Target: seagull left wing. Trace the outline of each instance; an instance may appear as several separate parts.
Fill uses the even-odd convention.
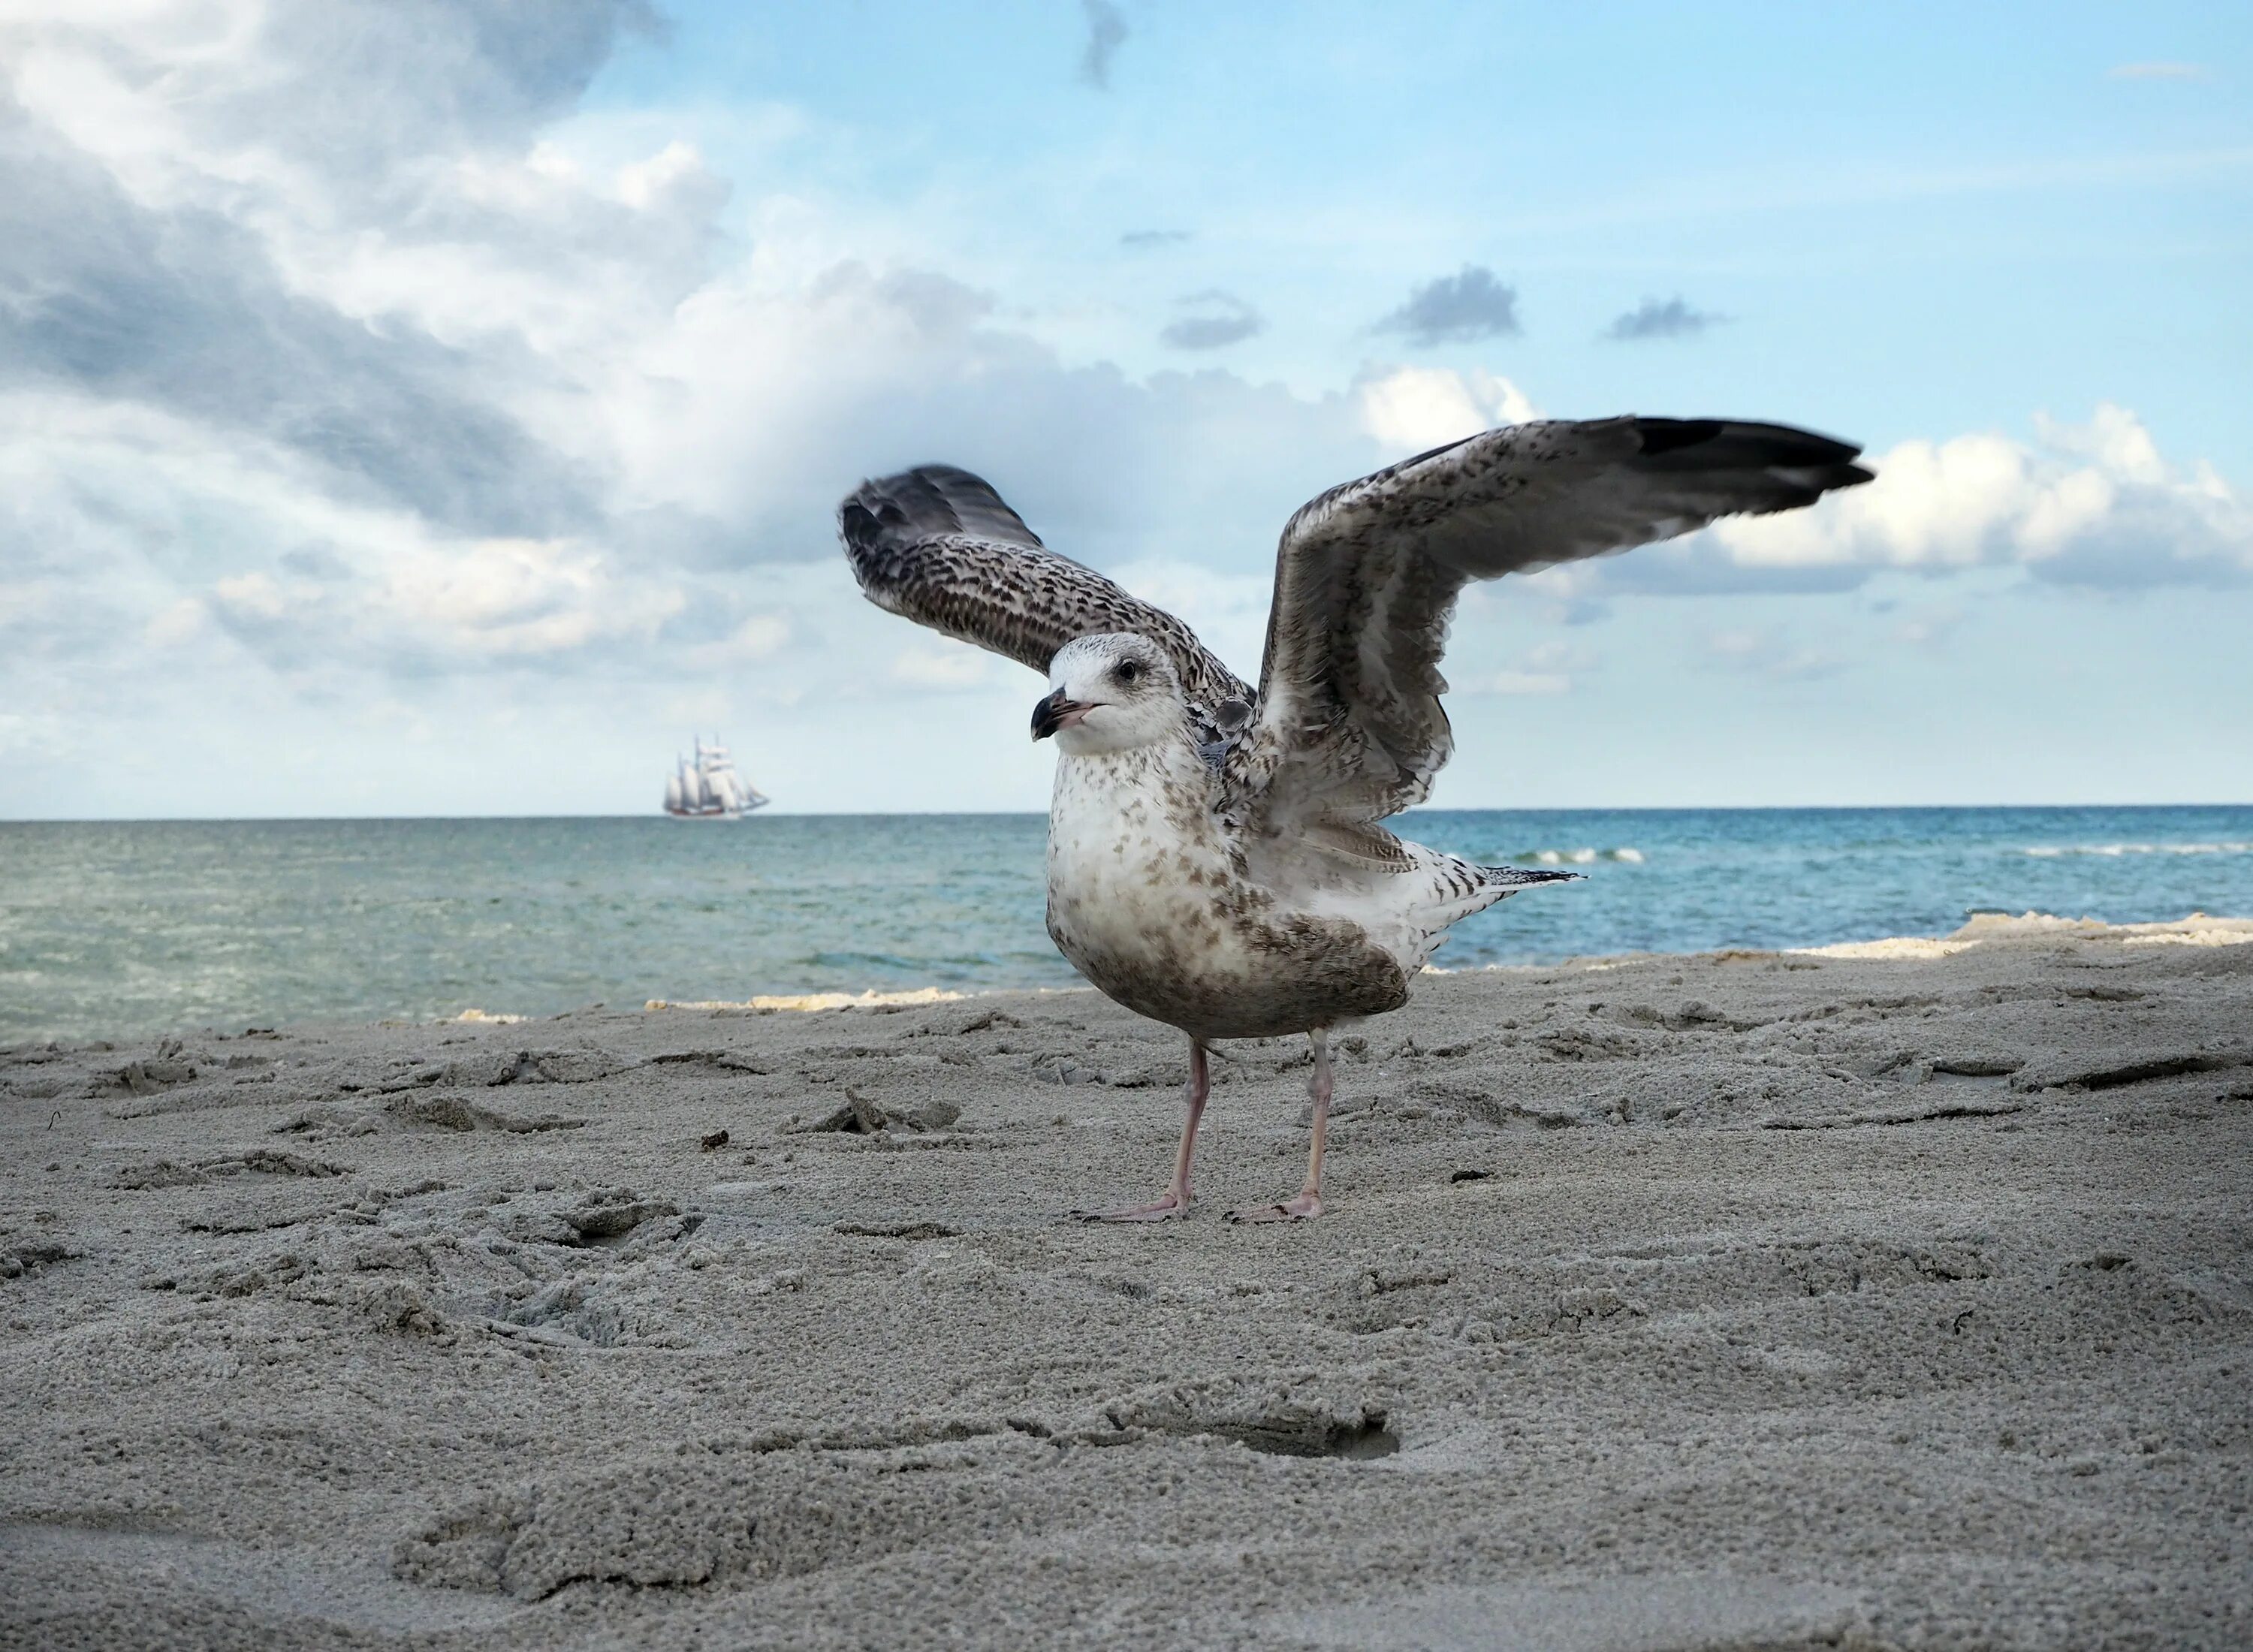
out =
[[[1453,749],[1439,666],[1454,603],[1465,583],[1607,554],[1687,533],[1726,514],[1772,512],[1811,505],[1828,491],[1871,480],[1851,445],[1790,427],[1717,420],[1625,417],[1588,422],[1540,422],[1492,430],[1415,457],[1317,497],[1294,513],[1281,540],[1256,721],[1244,753],[1245,790],[1270,833],[1338,827],[1352,833],[1423,800]]]
[[[839,533],[863,594],[882,608],[1046,673],[1053,654],[1076,638],[1106,632],[1136,632],[1168,651],[1191,704],[1206,712],[1230,698],[1249,702],[1250,690],[1203,647],[1189,626],[1096,572],[1048,548],[987,482],[966,471],[929,465],[863,484],[839,506]]]

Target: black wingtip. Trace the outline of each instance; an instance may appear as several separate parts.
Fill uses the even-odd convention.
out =
[[[865,481],[839,505],[840,532],[848,547],[865,549],[892,535],[912,540],[960,533],[1043,549],[1041,540],[985,479],[958,466],[930,463],[883,477]]]
[[[1643,455],[1655,456],[1708,442],[1720,434],[1723,428],[1721,421],[1708,419],[1638,418],[1635,423]]]
[[[1861,485],[1875,478],[1872,469],[1857,462],[1859,448],[1836,438],[1793,427],[1744,421],[1636,417],[1634,425],[1644,467],[1654,473],[1731,478],[1739,498],[1714,515],[1740,512],[1759,514],[1811,505],[1830,491]]]
[[[1678,452],[1702,464],[1723,463],[1750,467],[1812,470],[1850,466],[1861,452],[1858,446],[1823,434],[1795,427],[1749,421],[1637,417],[1634,422],[1642,451],[1649,458]],[[1689,450],[1707,449],[1693,455]]]
[[[884,526],[877,510],[872,506],[868,488],[873,484],[865,484],[861,491],[848,498],[840,505],[838,516],[841,536],[848,547],[859,552],[871,548],[879,541]]]

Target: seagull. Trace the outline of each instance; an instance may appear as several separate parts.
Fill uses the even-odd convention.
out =
[[[1482,865],[1397,838],[1381,822],[1424,800],[1454,748],[1439,669],[1451,613],[1465,584],[1613,553],[1685,533],[1724,516],[1791,511],[1872,478],[1851,444],[1781,424],[1629,416],[1509,425],[1437,448],[1322,493],[1294,513],[1281,533],[1260,682],[1241,681],[1177,618],[1045,545],[988,484],[963,469],[931,464],[864,484],[840,505],[841,540],[863,593],[881,608],[1045,673],[1050,690],[1032,708],[1031,735],[1058,749],[1049,830],[1047,929],[1058,949],[1092,985],[1130,1010],[1181,1030],[1189,1041],[1185,1121],[1168,1186],[1156,1201],[1084,1215],[1092,1221],[1157,1223],[1189,1213],[1193,1152],[1209,1090],[1208,1049],[1217,1041],[1305,1034],[1311,1042],[1311,1138],[1304,1185],[1283,1202],[1227,1212],[1231,1221],[1287,1222],[1319,1216],[1335,1030],[1398,1008],[1450,927],[1526,887],[1575,875]]]

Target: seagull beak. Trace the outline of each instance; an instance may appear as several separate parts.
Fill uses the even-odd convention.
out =
[[[1092,707],[1070,699],[1063,689],[1057,689],[1036,703],[1031,717],[1031,737],[1037,742],[1079,722]]]

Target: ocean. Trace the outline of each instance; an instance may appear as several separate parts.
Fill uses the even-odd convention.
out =
[[[602,1001],[613,1007],[828,991],[1065,986],[1077,981],[1043,928],[1043,816],[755,816],[738,823],[618,819],[0,824],[0,1042],[104,1039],[321,1021],[552,1014]],[[1613,811],[1418,811],[1398,823],[1404,835],[1491,862],[1573,867],[1587,882],[1532,889],[1459,926],[1434,962],[1450,969],[1635,951],[1786,947],[1951,931],[1977,910],[2038,911],[2123,922],[2253,914],[2253,805],[2214,807]]]

